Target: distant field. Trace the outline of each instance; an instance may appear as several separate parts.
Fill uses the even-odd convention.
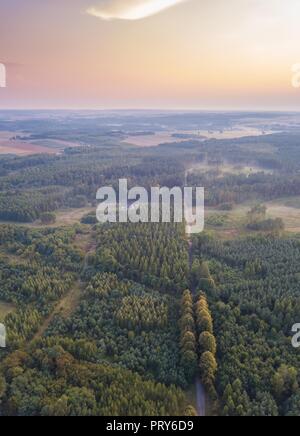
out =
[[[269,217],[274,218],[282,218],[288,231],[297,233],[300,232],[300,206],[294,207],[292,205],[293,204],[292,199],[288,200],[285,199],[267,203],[268,210],[267,213]],[[296,200],[300,200],[295,198],[294,201],[296,206]],[[286,205],[291,204],[291,206]]]
[[[180,142],[183,140],[172,136],[174,132],[163,132],[161,133],[157,133],[153,135],[130,136],[121,142],[139,147],[152,147],[157,146],[164,143],[171,143]]]
[[[96,208],[94,207],[84,207],[86,208],[74,209],[70,209],[62,210],[57,213],[57,217],[55,226],[65,226],[72,225],[78,223],[79,223],[83,216],[94,211],[96,215]]]
[[[26,156],[34,154],[44,153],[49,154],[56,154],[58,150],[51,149],[51,148],[25,141],[11,139],[17,136],[23,136],[23,132],[16,132],[0,131],[0,155],[8,154],[12,154],[20,156]]]
[[[72,209],[67,209],[61,210],[56,212],[56,223],[54,224],[49,225],[48,227],[57,227],[68,226],[73,225],[80,222],[83,216],[91,212],[95,212],[96,215],[96,208],[94,207],[84,207],[86,208]],[[29,226],[36,227],[45,227],[45,225],[40,223],[38,220],[37,222],[30,224],[29,225]]]
[[[293,198],[289,198],[283,201],[285,206],[295,208],[300,209],[300,197],[291,197]]]
[[[55,154],[63,152],[64,149],[72,147],[77,147],[81,144],[73,142],[61,140],[51,139],[28,140],[12,139],[18,136],[21,137],[27,136],[22,132],[16,132],[0,131],[0,155],[11,154],[19,156],[27,156],[35,154]]]
[[[59,211],[57,214],[56,226],[63,226],[72,225],[78,223],[79,223],[83,216],[94,211],[96,215],[96,208],[94,207],[84,207],[86,208],[74,209],[68,209]]]
[[[69,141],[56,139],[38,139],[40,140],[35,140],[31,141],[31,143],[37,146],[39,146],[54,149],[52,148],[62,151],[66,148],[80,147],[81,145],[80,143],[76,142]]]
[[[141,147],[150,147],[157,146],[163,143],[182,142],[183,138],[173,136],[174,133],[186,135],[185,139],[189,139],[189,135],[192,140],[202,137],[202,138],[213,139],[226,139],[241,138],[249,136],[258,136],[262,135],[262,130],[255,128],[249,128],[251,127],[243,128],[238,127],[233,129],[213,131],[205,130],[192,130],[186,131],[182,130],[173,132],[159,132],[152,135],[148,135],[130,136],[122,142]],[[270,132],[264,132],[267,133],[272,133]]]
[[[10,141],[0,141],[0,154],[4,155],[11,154],[21,156],[27,156],[35,154],[57,154],[57,150],[33,144],[28,142],[16,140]]]
[[[41,224],[40,219],[32,223],[22,223],[6,221],[0,221],[0,224],[13,224],[21,226],[37,228],[52,227],[52,228],[59,227],[70,226],[80,222],[83,216],[89,213],[94,212],[96,213],[96,207],[84,207],[86,208],[72,209],[63,209],[55,212],[56,216],[56,223],[48,225],[44,224]]]
[[[227,139],[242,138],[250,136],[260,136],[263,134],[268,134],[273,132],[271,131],[264,131],[263,133],[263,129],[259,129],[254,127],[239,126],[233,127],[235,128],[215,131],[203,130],[199,130],[198,132],[202,135],[210,139]]]
[[[5,318],[7,315],[15,310],[15,306],[9,303],[3,302],[0,301],[0,322],[3,322]]]
[[[288,204],[293,204],[298,205],[298,200],[300,203],[300,198],[296,197],[295,198],[283,199],[273,201],[264,203],[267,208],[267,218],[281,218],[284,222],[286,231],[294,233],[300,233],[300,207],[294,207],[286,205]],[[207,223],[206,228],[208,229],[212,228],[217,231],[226,235],[230,235],[235,236],[239,233],[244,233],[243,226],[245,222],[247,213],[256,202],[251,202],[239,205],[238,205],[231,211],[226,212],[217,210],[213,208],[206,208],[206,219],[212,216],[219,216],[226,215],[227,219],[222,227],[208,225]]]

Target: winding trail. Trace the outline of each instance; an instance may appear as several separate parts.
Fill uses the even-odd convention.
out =
[[[57,314],[65,318],[70,317],[78,305],[83,291],[85,287],[85,283],[78,276],[78,278],[71,287],[69,291],[55,304],[53,311],[49,315],[44,321],[37,332],[34,336],[32,340],[33,341],[42,337],[43,337],[48,328]],[[86,268],[88,260],[89,255],[95,252],[96,248],[96,244],[94,240],[94,235],[92,231],[91,232],[77,236],[76,240],[74,241],[74,245],[78,248],[82,249],[85,254],[82,264],[82,269]]]
[[[82,282],[78,279],[71,288],[56,305],[53,310],[40,327],[38,331],[33,338],[33,341],[42,337],[43,337],[48,328],[52,322],[56,315],[60,315],[66,318],[70,316],[79,302],[82,292],[84,286]]]

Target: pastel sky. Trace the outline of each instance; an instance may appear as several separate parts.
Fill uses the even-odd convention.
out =
[[[7,88],[0,88],[0,108],[137,108],[210,109],[300,109],[300,90],[292,87],[292,66],[300,62],[300,0],[180,0],[0,0],[0,63],[6,64],[7,76]]]

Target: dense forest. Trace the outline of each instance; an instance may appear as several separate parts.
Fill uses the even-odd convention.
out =
[[[116,276],[109,273],[102,273],[92,277],[85,291],[81,304],[73,315],[67,321],[58,316],[49,328],[47,333],[50,337],[54,335],[90,341],[96,345],[94,351],[88,358],[93,362],[107,361],[137,372],[147,378],[153,379],[168,384],[176,384],[183,387],[187,386],[185,375],[180,363],[180,354],[178,340],[178,308],[175,301],[168,295],[159,293],[136,283],[125,280],[120,281]]]
[[[97,237],[99,242],[99,248],[96,253],[95,264],[97,268],[105,268],[112,272],[117,272],[120,276],[132,279],[157,289],[162,289],[176,294],[188,285],[187,279],[189,267],[188,264],[188,257],[187,242],[184,236],[184,224],[130,224],[119,224],[112,226],[100,226]]]
[[[5,324],[7,332],[7,349],[0,349],[0,416],[79,416],[101,415],[114,416],[145,415],[157,416],[198,415],[194,380],[200,380],[206,395],[207,415],[242,416],[300,416],[300,369],[297,349],[291,347],[291,327],[299,321],[300,305],[300,241],[296,226],[286,226],[286,219],[269,216],[266,203],[282,199],[284,211],[290,201],[296,218],[300,202],[300,160],[299,133],[295,130],[235,139],[209,139],[196,131],[201,128],[218,132],[230,126],[238,114],[164,115],[160,118],[153,114],[150,118],[134,119],[120,116],[122,127],[112,131],[116,118],[66,118],[60,123],[54,119],[34,121],[0,122],[0,128],[24,133],[24,141],[60,140],[77,141],[77,146],[56,154],[21,157],[0,155],[0,322]],[[96,192],[102,186],[112,186],[118,191],[119,178],[128,178],[128,186],[161,187],[205,186],[205,203],[209,211],[206,224],[212,231],[193,236],[186,235],[185,224],[99,224],[96,219]],[[166,125],[175,140],[155,147],[139,148],[122,144],[128,135],[141,136],[163,131]],[[221,230],[232,218],[231,213],[241,213],[239,207],[243,208],[242,225]]]
[[[181,363],[178,320],[180,307],[179,300],[175,296],[177,289],[174,282],[174,289],[158,286],[157,290],[126,278],[123,270],[116,268],[117,275],[112,273],[110,263],[101,259],[100,252],[110,242],[106,237],[107,229],[100,226],[93,233],[97,244],[96,251],[85,258],[76,241],[93,232],[79,226],[73,228],[33,229],[4,224],[0,229],[1,253],[1,288],[0,301],[10,302],[16,308],[4,318],[8,336],[8,349],[0,352],[0,362],[2,361],[1,381],[2,413],[12,415],[92,415],[96,414],[117,415],[171,415],[194,414],[194,409],[189,404],[181,388],[188,388],[189,381]],[[48,326],[47,320],[59,300],[71,291],[77,280],[83,280],[84,286],[78,305],[67,318],[63,313],[57,312]],[[173,235],[169,246],[181,247],[177,257],[183,264],[187,264],[187,246],[181,230],[171,226],[169,235]],[[152,248],[164,263],[172,258],[172,250],[157,239]],[[141,227],[140,243],[145,244],[153,232],[162,238],[164,234],[155,229]],[[54,392],[51,387],[55,379],[57,383]],[[118,232],[117,227],[108,230]],[[157,284],[161,283],[158,273]]]
[[[123,150],[86,148],[82,147],[68,152],[61,156],[53,157],[52,156],[19,158],[0,158],[0,220],[25,223],[39,219],[42,213],[57,210],[62,207],[71,208],[78,208],[95,203],[97,190],[102,186],[113,186],[118,192],[118,180],[122,178],[128,178],[129,188],[133,186],[143,186],[147,189],[159,185],[172,187],[177,185],[183,187],[185,167],[183,162],[176,158],[158,157],[152,154],[148,156],[131,151],[127,152]]]
[[[6,320],[8,335],[8,349],[14,349],[22,345],[36,333],[42,321],[51,311],[54,305],[71,287],[75,279],[75,275],[79,268],[82,261],[83,255],[78,248],[71,245],[76,233],[74,230],[47,230],[37,231],[11,226],[0,226],[0,240],[1,244],[0,263],[0,300],[11,303],[16,307],[16,311],[7,315]]]
[[[45,212],[54,211],[62,207],[71,208],[78,208],[95,203],[96,191],[102,186],[113,186],[118,190],[118,179],[127,177],[129,186],[143,186],[148,189],[152,186],[182,186],[186,183],[190,186],[204,186],[206,191],[206,205],[211,206],[219,206],[244,202],[250,199],[261,200],[268,200],[286,196],[300,195],[300,184],[299,171],[300,151],[298,145],[298,136],[296,132],[275,133],[266,135],[228,140],[206,139],[198,135],[195,139],[183,138],[181,142],[168,143],[145,149],[119,146],[124,134],[119,132],[116,137],[105,130],[100,136],[97,144],[87,142],[90,135],[86,126],[79,129],[75,122],[71,127],[80,137],[85,130],[87,140],[79,147],[69,148],[61,155],[41,155],[22,157],[2,156],[0,160],[0,221],[34,222]],[[72,132],[68,131],[61,132],[60,123],[50,132],[41,121],[34,127],[42,132],[37,136],[45,139],[68,135],[72,140]],[[234,168],[234,172],[223,172],[222,168],[229,164]],[[245,166],[250,167],[250,174],[243,171]],[[26,129],[32,129],[32,123],[27,122]],[[7,123],[6,129],[12,129],[12,123]],[[110,140],[108,144],[103,140],[103,135]],[[19,129],[25,123],[17,123]]]
[[[289,238],[279,238],[272,236],[258,236],[246,239],[224,242],[219,241],[211,236],[201,235],[195,239],[194,252],[195,257],[209,262],[210,269],[217,283],[216,288],[209,293],[215,325],[215,333],[218,345],[217,355],[219,366],[217,380],[217,388],[222,399],[221,406],[224,415],[237,416],[257,416],[300,415],[298,397],[300,377],[298,352],[291,345],[291,328],[298,316],[300,308],[299,285],[300,241]]]
[[[2,413],[11,416],[128,416],[153,416],[180,415],[185,411],[185,398],[183,392],[173,387],[168,388],[152,381],[145,381],[139,376],[127,370],[105,364],[96,364],[83,362],[74,358],[73,355],[60,346],[51,344],[44,340],[33,350],[27,352],[17,351],[8,356],[2,363],[2,371],[5,381],[0,378],[0,400],[4,398],[2,406]]]

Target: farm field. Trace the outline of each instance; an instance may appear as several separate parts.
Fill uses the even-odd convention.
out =
[[[160,132],[152,135],[148,135],[130,136],[123,140],[122,143],[131,145],[139,147],[154,147],[164,143],[170,143],[181,142],[181,139],[176,138],[172,136],[172,132]]]
[[[234,236],[245,233],[245,229],[243,229],[247,219],[247,214],[254,205],[258,203],[267,206],[267,211],[266,218],[276,219],[277,218],[281,218],[285,225],[285,231],[293,233],[300,233],[300,208],[289,206],[289,204],[292,204],[293,199],[289,198],[290,199],[280,199],[268,202],[247,202],[243,204],[237,205],[230,211],[221,211],[214,208],[206,208],[205,214],[206,218],[206,229],[213,229],[226,235],[232,235]],[[224,224],[219,226],[210,225],[210,221],[211,217],[224,217]],[[293,200],[296,202],[298,197]]]
[[[20,223],[14,222],[15,225],[27,227],[32,228],[46,228],[67,227],[76,224],[80,223],[81,219],[86,215],[90,213],[95,212],[96,214],[96,207],[83,207],[85,208],[60,209],[55,213],[56,217],[56,222],[52,224],[42,224],[40,220],[35,221],[31,223]],[[0,224],[8,224],[11,222],[5,221],[0,221]]]
[[[297,204],[297,200],[299,201],[298,197],[293,198],[288,200],[284,199],[266,203],[267,209],[268,207],[267,214],[270,218],[280,218],[284,221],[287,231],[296,233],[300,233],[300,208],[298,207],[292,206],[292,204]]]
[[[26,156],[38,154],[57,154],[57,150],[42,146],[30,143],[31,142],[20,141],[16,140],[10,141],[5,140],[0,142],[0,154],[5,155],[10,154],[20,156]]]
[[[57,139],[32,139],[25,132],[0,131],[0,155],[5,155],[9,154],[24,157],[37,154],[43,154],[56,155],[61,153],[67,148],[79,147],[81,144],[77,142]]]

